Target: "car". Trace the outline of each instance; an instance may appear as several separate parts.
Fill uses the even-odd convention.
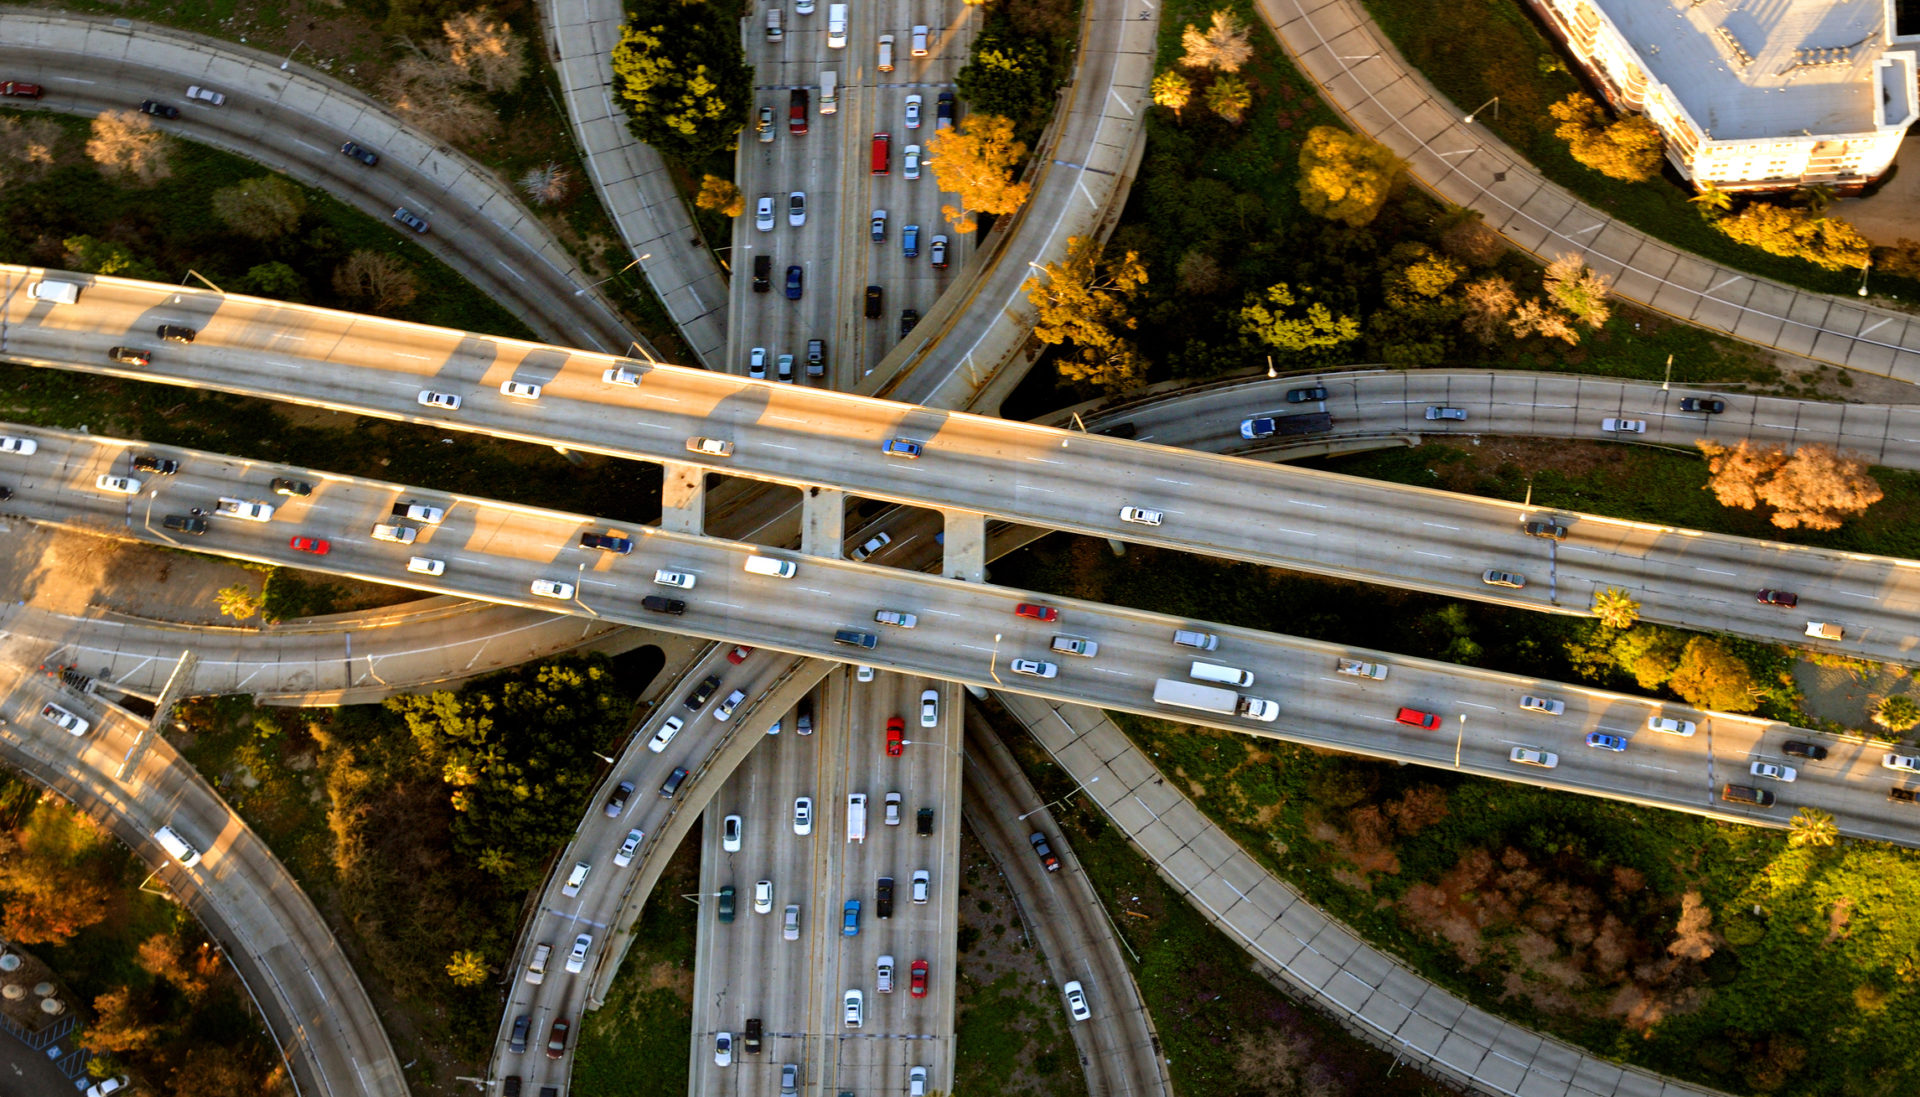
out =
[[[1653,717],[1648,720],[1648,730],[1686,737],[1694,735],[1697,729],[1694,722],[1675,718]]]
[[[698,713],[711,698],[713,694],[719,687],[721,680],[718,675],[709,675],[690,692],[683,701],[684,706],[691,711]]]
[[[686,445],[687,451],[715,457],[730,457],[735,447],[731,441],[701,436],[688,438]]]
[[[531,1015],[522,1014],[515,1018],[509,1042],[509,1052],[516,1055],[525,1053],[531,1025]]]
[[[661,727],[648,741],[648,749],[654,753],[662,753],[684,725],[684,719],[678,715],[667,717]]]
[[[911,886],[911,902],[916,905],[925,905],[929,902],[930,894],[930,871],[926,869],[920,869],[913,872]]]
[[[759,198],[756,205],[755,228],[761,231],[770,231],[774,228],[775,212],[775,199],[771,194]]]
[[[784,353],[778,356],[776,374],[780,382],[792,384],[794,380],[794,366],[795,356],[790,353]]]
[[[870,236],[873,243],[884,243],[886,239],[886,234],[888,211],[884,209],[875,209],[872,214],[870,222]]]
[[[639,387],[640,382],[639,375],[634,371],[620,366],[603,371],[602,376],[603,383],[628,387]]]
[[[804,191],[794,191],[789,194],[788,219],[790,227],[803,227],[806,221],[806,196]]]
[[[1513,589],[1524,589],[1526,582],[1525,577],[1516,573],[1508,572],[1497,569],[1487,569],[1482,576],[1483,583],[1487,585]]]
[[[179,471],[179,462],[173,459],[163,458],[154,455],[140,454],[132,457],[130,462],[132,470],[159,475],[173,475]]]
[[[899,716],[893,716],[888,718],[885,731],[885,754],[889,757],[900,757],[904,752],[904,736],[905,726],[904,719]]]
[[[623,555],[631,554],[634,545],[633,540],[612,534],[601,534],[589,532],[582,532],[579,537],[579,547],[598,550]]]
[[[903,151],[903,178],[910,181],[919,179],[921,172],[921,146],[917,144],[908,144]]]
[[[674,768],[660,788],[660,797],[669,799],[673,798],[689,775],[689,770],[683,766]],[[730,907],[731,889],[724,889]]]
[[[569,600],[573,598],[575,589],[573,584],[549,579],[539,579],[532,582],[530,589],[532,594],[543,597],[559,600]]]
[[[1552,520],[1543,520],[1525,523],[1523,530],[1526,535],[1530,536],[1550,539],[1556,541],[1566,541],[1569,531],[1568,527]]]
[[[1719,399],[1706,397],[1685,397],[1680,400],[1679,404],[1681,411],[1705,414],[1721,414],[1727,409],[1724,401]]]
[[[445,518],[445,509],[408,500],[394,503],[390,513],[393,518],[415,521],[430,525],[440,524]]]
[[[375,524],[369,535],[375,540],[404,544],[412,544],[416,539],[419,531],[413,527],[395,523],[391,524]]]
[[[130,1076],[118,1075],[101,1081],[89,1087],[86,1093],[86,1097],[109,1097],[131,1086]]]
[[[883,455],[901,457],[909,459],[916,459],[923,454],[923,443],[903,438],[893,438],[884,442],[882,446]]]
[[[1285,394],[1286,403],[1293,404],[1320,402],[1328,399],[1328,390],[1320,385],[1310,387],[1290,390]]]
[[[1467,417],[1466,411],[1460,408],[1443,406],[1429,406],[1425,412],[1425,419],[1429,421],[1465,421]]]
[[[927,689],[921,694],[920,713],[920,725],[925,728],[932,728],[938,726],[939,712],[939,692],[934,689]]]
[[[1060,867],[1060,862],[1052,850],[1046,836],[1041,832],[1035,832],[1030,835],[1029,841],[1046,871],[1055,873]]]
[[[271,520],[275,509],[266,503],[221,496],[214,511],[218,514],[230,516],[243,520],[263,523]]]
[[[1757,603],[1787,608],[1797,607],[1797,593],[1767,588],[1758,591],[1756,597]]]
[[[764,143],[771,143],[774,139],[774,107],[767,105],[759,108],[755,126],[759,142]]]
[[[1768,790],[1729,783],[1722,787],[1721,797],[1724,801],[1759,806],[1772,806],[1776,800],[1775,794]]]
[[[741,664],[756,649],[745,645],[735,645],[728,653],[726,658],[730,664],[737,665]]]
[[[1815,744],[1802,741],[1787,741],[1782,746],[1782,752],[1787,755],[1806,759],[1810,761],[1818,761],[1825,760],[1829,753],[1828,748]]]
[[[37,440],[10,436],[0,436],[0,453],[7,453],[25,456],[34,454],[37,450]]]
[[[936,130],[942,130],[950,128],[953,122],[955,103],[955,95],[950,91],[939,92],[936,103]]]
[[[43,93],[43,89],[41,85],[18,81],[0,81],[0,97],[31,99],[40,99]]]
[[[1053,607],[1040,604],[1028,603],[1017,603],[1014,611],[1016,615],[1045,622],[1055,622],[1058,618],[1058,611]]]
[[[1606,432],[1615,433],[1644,433],[1646,429],[1646,422],[1642,420],[1615,418],[1603,418],[1601,429]]]
[[[745,699],[744,691],[736,689],[730,693],[716,709],[713,714],[713,719],[720,722],[725,722],[729,720],[737,708]]]
[[[1557,766],[1558,758],[1556,754],[1535,748],[1525,747],[1514,747],[1510,752],[1510,762],[1551,769]]]
[[[910,41],[910,52],[913,57],[924,57],[928,55],[929,26],[923,25],[915,25],[911,28]],[[917,100],[918,96],[912,98]]]
[[[909,612],[883,609],[875,612],[874,619],[876,623],[885,624],[904,629],[912,629],[918,626],[918,615]]]
[[[191,84],[186,91],[186,96],[189,100],[200,101],[216,106],[224,105],[225,95],[215,90]]]
[[[901,310],[900,319],[900,336],[904,338],[916,327],[919,320],[919,312],[915,309],[910,308]]]
[[[927,993],[927,985],[930,966],[926,959],[914,960],[910,966],[910,983],[909,992],[912,997],[925,997]]]
[[[1565,709],[1565,704],[1562,700],[1526,695],[1520,699],[1519,706],[1522,710],[1542,713],[1554,716],[1564,715]]]
[[[715,1064],[722,1067],[729,1066],[732,1061],[732,1037],[731,1033],[723,1031],[716,1034],[714,1057]]]
[[[1792,767],[1779,764],[1759,761],[1755,761],[1750,764],[1749,771],[1752,776],[1761,777],[1786,783],[1791,783],[1797,779],[1797,770]]]
[[[791,941],[799,939],[799,930],[800,908],[798,904],[790,904],[785,907],[783,921],[783,939]]]
[[[883,821],[886,826],[899,826],[901,821],[902,794],[896,791],[886,793],[884,799]]]
[[[156,327],[156,336],[165,341],[187,344],[191,344],[197,336],[197,329],[183,325],[173,324],[161,324]]]
[[[802,796],[796,798],[793,805],[793,831],[798,836],[807,836],[811,834],[813,829],[813,802],[810,797]]]
[[[857,899],[848,899],[843,908],[843,937],[856,937],[859,932],[859,919],[861,907],[861,902]]]
[[[687,607],[683,600],[654,595],[649,595],[642,598],[642,607],[649,611],[663,613],[671,615],[683,615]]]
[[[891,543],[891,535],[883,531],[876,534],[859,547],[854,550],[851,555],[854,562],[862,562]]]
[[[717,898],[717,919],[722,924],[729,924],[733,922],[735,917],[735,889],[731,884],[720,887]]]
[[[625,867],[630,864],[644,838],[644,832],[638,828],[630,830],[614,856],[614,864],[618,867]]]
[[[1397,712],[1396,721],[1401,724],[1428,730],[1437,729],[1441,723],[1441,718],[1436,714],[1407,707],[1400,707]]]
[[[947,269],[948,265],[947,252],[948,238],[945,234],[931,236],[929,248],[929,264],[933,269],[940,270]]]
[[[934,809],[930,807],[922,807],[916,814],[916,834],[923,837],[932,835],[934,831],[934,822],[935,816]]]
[[[909,1085],[906,1097],[926,1097],[926,1088],[928,1077],[928,1068],[920,1065],[910,1066],[909,1073]]]
[[[865,289],[864,302],[864,317],[870,319],[879,318],[883,312],[883,295],[882,286],[869,284]]]
[[[905,129],[918,129],[921,124],[921,109],[923,98],[921,94],[911,94],[905,97]]]
[[[803,736],[809,736],[813,734],[814,727],[812,702],[810,697],[803,697],[796,706],[796,733]]]
[[[577,896],[588,877],[591,869],[590,863],[582,861],[576,863],[562,886],[562,896],[573,897]]]
[[[856,665],[855,676],[856,681],[862,683],[869,683],[874,681],[876,671],[871,665]]]
[[[149,99],[142,102],[139,108],[139,112],[171,120],[179,118],[179,109],[170,105]]]
[[[146,367],[151,364],[151,352],[135,348],[120,346],[111,347],[108,353],[109,359],[118,364]]]
[[[621,781],[610,795],[604,807],[604,814],[609,818],[619,819],[623,813],[634,790],[634,786],[631,782]]]
[[[918,246],[920,226],[916,224],[905,225],[902,231],[902,241],[904,258],[912,258],[917,257],[919,250]]]
[[[519,399],[536,400],[540,397],[542,386],[531,383],[510,380],[502,383],[499,390],[503,396]]]
[[[875,906],[875,914],[878,919],[886,920],[892,917],[894,902],[894,878],[885,874],[877,878],[877,890]]]
[[[529,962],[525,980],[530,985],[539,985],[543,983],[546,972],[546,966],[552,950],[552,944],[543,942],[536,945]]]
[[[1590,732],[1585,737],[1585,745],[1592,748],[1603,749],[1618,752],[1626,750],[1628,743],[1624,737],[1602,732]]]
[[[295,536],[290,539],[290,547],[295,550],[318,555],[328,554],[330,550],[330,542],[325,539],[318,539],[306,536]]]
[[[1161,526],[1165,512],[1133,506],[1125,506],[1119,510],[1119,519],[1125,522],[1150,526]]]
[[[1010,661],[1009,668],[1013,673],[1049,679],[1057,676],[1058,668],[1055,663],[1024,658],[1017,658]]]
[[[750,349],[748,367],[748,375],[750,379],[762,380],[766,379],[767,352],[766,348],[757,346]]]
[[[803,295],[803,268],[798,265],[791,265],[787,268],[784,293],[788,300],[800,300]]]
[[[393,212],[392,219],[411,229],[417,234],[426,234],[429,230],[429,221],[403,207],[399,207]]]
[[[560,1060],[564,1055],[571,1026],[567,1018],[557,1018],[552,1024],[547,1045],[547,1057],[551,1060]]]
[[[1899,771],[1920,773],[1920,756],[1903,755],[1893,752],[1888,752],[1883,755],[1881,764],[1883,768]]]
[[[95,481],[97,489],[111,493],[127,495],[136,495],[141,489],[142,481],[134,478],[109,474],[100,474]]]
[[[377,153],[353,141],[349,140],[343,143],[339,151],[368,167],[376,167],[380,159]]]
[[[90,722],[59,705],[51,702],[44,704],[40,712],[40,716],[76,737],[83,735],[91,727]]]
[[[191,515],[168,515],[163,520],[163,527],[170,530],[198,535],[204,535],[210,527],[205,518]]]
[[[808,114],[810,90],[806,88],[791,88],[789,94],[789,129],[791,135],[806,135],[809,131]]]
[[[461,398],[456,395],[438,392],[431,390],[421,390],[417,398],[417,403],[423,406],[449,410],[458,410],[461,405]]]
[[[1096,657],[1100,645],[1091,639],[1068,636],[1053,636],[1049,647],[1055,652],[1089,658]]]
[[[1069,981],[1063,985],[1063,991],[1071,1017],[1076,1021],[1084,1021],[1089,1019],[1091,1015],[1086,996],[1082,984],[1078,981]]]
[[[862,1026],[864,1013],[864,1001],[862,992],[857,989],[849,989],[844,995],[844,1021],[847,1028],[858,1028]]]
[[[889,994],[893,991],[893,980],[894,964],[893,957],[889,954],[878,957],[876,964],[876,988],[878,993]]]
[[[722,836],[722,846],[724,852],[740,852],[742,845],[742,834],[743,822],[742,817],[737,814],[729,814],[723,819]]]
[[[1240,427],[1241,437],[1248,439],[1262,439],[1274,435],[1277,431],[1276,419],[1272,417],[1257,417],[1243,420]]]
[[[410,558],[406,568],[407,572],[436,576],[443,575],[447,567],[443,560],[416,556]]]
[[[284,477],[275,477],[270,482],[270,489],[276,494],[292,497],[306,497],[312,495],[313,491],[312,485],[306,482]]]

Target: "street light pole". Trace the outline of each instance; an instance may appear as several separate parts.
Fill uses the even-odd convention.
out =
[[[1003,635],[997,632],[994,636],[994,645],[990,659],[990,675],[997,685],[1005,685],[997,676],[997,650]]]
[[[650,258],[650,252],[636,258],[624,267],[610,275],[576,291],[574,296],[583,296],[592,289],[615,278]]]
[[[1271,355],[1267,355],[1267,375],[1269,379],[1277,379],[1277,372],[1271,357]]]
[[[1498,119],[1498,108],[1499,96],[1495,96],[1486,103],[1480,105],[1464,117],[1464,122],[1469,125],[1473,123],[1479,112],[1489,106],[1494,107],[1494,117]]]
[[[1673,359],[1673,354],[1668,354],[1666,361],[1665,373],[1662,386],[1663,391],[1670,391],[1670,386],[1671,370]]]
[[[296,44],[289,52],[286,58],[279,65],[279,70],[284,71],[288,69],[292,58],[299,48],[306,45],[304,39],[300,39]]]
[[[1870,270],[1871,257],[1863,264],[1861,281],[1857,291],[1857,295],[1863,297],[1868,296],[1867,283]]]
[[[1054,801],[1049,802],[1017,817],[1019,821],[1023,821],[1030,816],[1044,810],[1054,804],[1063,804],[1077,793],[1083,791],[1100,780],[1100,776],[1094,776],[1089,780],[1078,785],[1068,793]]]
[[[1459,768],[1467,718],[1466,713],[1461,713],[1459,717],[1460,728],[1456,743],[1456,750],[1454,762],[1455,769]]]

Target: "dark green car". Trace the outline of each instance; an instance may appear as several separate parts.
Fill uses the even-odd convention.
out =
[[[735,917],[735,887],[728,885],[721,888],[719,894],[719,921],[724,924],[729,924],[733,922]]]

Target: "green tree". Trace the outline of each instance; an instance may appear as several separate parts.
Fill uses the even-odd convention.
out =
[[[671,158],[691,164],[734,147],[738,133],[747,120],[753,92],[753,70],[745,62],[736,19],[726,18],[702,0],[683,4],[675,0],[639,0],[612,56],[615,89],[626,109],[633,134]]]
[[[1730,210],[1732,202],[1731,196],[1710,182],[1701,181],[1697,183],[1698,193],[1687,201],[1693,204],[1703,220],[1711,223]]]
[[[1241,310],[1241,331],[1277,349],[1318,358],[1326,352],[1357,339],[1360,334],[1360,325],[1354,317],[1337,316],[1325,305],[1318,302],[1307,305],[1304,315],[1287,315],[1285,311],[1298,303],[1289,284],[1280,283],[1269,287],[1264,298],[1252,296]]]
[[[1612,638],[1611,655],[1619,669],[1632,677],[1642,689],[1653,690],[1667,684],[1677,669],[1685,651],[1683,637],[1673,630],[1652,625],[1639,625],[1619,632]]]
[[[480,870],[489,874],[503,878],[511,877],[514,873],[516,866],[515,858],[509,853],[498,848],[490,847],[481,852],[476,863]]]
[[[955,76],[958,95],[969,102],[970,110],[1014,119],[1017,124],[1030,121],[1049,104],[1053,93],[1045,43],[1020,33],[1008,18],[998,14],[991,16],[976,37],[969,60]]]
[[[280,176],[261,176],[215,190],[211,197],[213,212],[218,219],[240,234],[258,240],[270,240],[288,235],[296,230],[306,209],[305,195],[297,185]]]
[[[261,609],[261,600],[251,586],[246,584],[236,584],[220,589],[216,594],[216,604],[220,613],[238,620],[245,620],[258,614]]]
[[[1629,182],[1640,182],[1652,179],[1659,174],[1664,152],[1664,139],[1656,126],[1642,115],[1630,115],[1608,124],[1604,110],[1595,100],[1581,92],[1573,92],[1565,99],[1550,106],[1549,111],[1560,123],[1555,134],[1568,142],[1571,155],[1582,164],[1609,177]]]
[[[1797,208],[1779,206],[1763,202],[1753,202],[1736,214],[1715,220],[1715,227],[1735,241],[1779,256],[1802,259],[1829,270],[1861,269],[1870,261],[1872,251],[1870,242],[1845,221]]]
[[[1629,629],[1638,619],[1640,604],[1621,588],[1606,588],[1596,592],[1594,600],[1594,613],[1603,624],[1614,629]]]
[[[153,264],[137,256],[125,245],[88,235],[68,237],[62,241],[64,252],[63,262],[69,270],[147,280],[165,280],[164,275]]]
[[[1243,78],[1229,74],[1224,74],[1215,78],[1207,88],[1205,95],[1208,107],[1221,118],[1233,124],[1240,124],[1253,103],[1253,90]]]
[[[231,287],[235,292],[297,303],[305,303],[310,300],[305,278],[289,264],[279,261],[273,261],[252,267],[231,282]]]
[[[1837,825],[1832,814],[1819,808],[1804,806],[1797,810],[1790,823],[1789,845],[1794,848],[1815,847],[1829,847],[1835,845],[1839,836]]]
[[[1882,699],[1875,708],[1871,718],[1873,723],[1896,734],[1906,732],[1920,724],[1920,704],[1908,695],[1892,695]]]
[[[1151,84],[1152,99],[1155,104],[1172,110],[1178,119],[1190,101],[1193,89],[1191,82],[1185,75],[1175,70],[1169,70],[1156,75]]]
[[[1730,712],[1749,712],[1758,706],[1759,691],[1747,665],[1715,638],[1700,636],[1688,641],[1683,653],[1668,682],[1669,687],[1679,696],[1697,707]]]
[[[1311,213],[1358,228],[1369,224],[1383,207],[1404,165],[1384,146],[1364,136],[1327,126],[1316,126],[1309,133],[1299,153],[1299,177],[1296,184],[1304,207]]]
[[[1545,294],[1575,320],[1597,330],[1603,326],[1612,314],[1607,300],[1610,288],[1609,279],[1585,266],[1583,255],[1575,253],[1558,256],[1545,270]]]
[[[1062,356],[1058,367],[1063,379],[1116,392],[1137,384],[1144,367],[1134,343],[1126,334],[1138,325],[1131,308],[1147,281],[1147,269],[1135,252],[1127,251],[1118,257],[1108,257],[1098,239],[1070,236],[1067,255],[1060,263],[1050,264],[1024,284],[1028,299],[1037,309],[1033,335],[1046,345],[1073,345],[1074,353]]]
[[[456,987],[475,987],[485,983],[489,975],[489,968],[483,956],[478,951],[464,950],[453,953],[446,967],[446,973]]]

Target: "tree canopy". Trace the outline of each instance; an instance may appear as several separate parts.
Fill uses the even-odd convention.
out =
[[[1561,101],[1550,105],[1549,111],[1560,123],[1555,134],[1568,142],[1571,155],[1582,164],[1609,177],[1629,182],[1648,181],[1659,174],[1664,154],[1664,138],[1656,126],[1643,115],[1630,115],[1608,124],[1604,109],[1593,98],[1576,91]]]
[[[1860,514],[1885,495],[1863,461],[1844,456],[1820,444],[1803,445],[1790,455],[1778,446],[1759,446],[1744,440],[1730,447],[1702,439],[1696,443],[1708,459],[1709,481],[1706,486],[1722,505],[1742,509],[1774,508],[1770,520],[1778,528],[1838,529],[1845,518]]]
[[[1713,224],[1731,239],[1776,255],[1802,259],[1829,270],[1863,268],[1872,255],[1871,243],[1848,223],[1809,209],[1754,202],[1734,214],[1717,218]]]
[[[1066,380],[1117,391],[1137,384],[1144,368],[1133,341],[1124,334],[1138,325],[1131,313],[1132,302],[1147,281],[1147,270],[1132,250],[1114,259],[1106,256],[1104,247],[1095,239],[1070,236],[1065,260],[1043,267],[1043,274],[1028,279],[1024,285],[1030,302],[1037,308],[1033,335],[1047,345],[1073,344],[1076,352],[1061,357],[1058,370]]]
[[[1307,305],[1303,315],[1289,315],[1284,311],[1298,304],[1292,289],[1286,282],[1269,286],[1264,296],[1251,297],[1241,311],[1242,331],[1278,350],[1308,354],[1332,349],[1359,338],[1361,325],[1350,316],[1337,316],[1324,304],[1317,302]]]
[[[927,142],[927,164],[940,191],[957,193],[960,205],[943,207],[943,213],[957,232],[971,232],[976,226],[968,211],[998,215],[1015,212],[1027,199],[1032,185],[1014,178],[1013,171],[1028,153],[1025,144],[1014,139],[1014,123],[1008,117],[970,112],[955,127],[935,132]]]
[[[955,87],[974,112],[993,114],[1026,123],[1044,109],[1053,95],[1052,76],[1045,44],[1038,38],[1022,33],[1008,17],[996,10],[977,34],[969,60],[955,76]]]
[[[629,113],[629,126],[635,136],[671,158],[689,164],[733,147],[748,117],[753,91],[753,70],[745,61],[736,20],[722,17],[708,3],[671,0],[644,0],[633,7],[633,15],[612,55],[616,92]]]
[[[1299,154],[1300,175],[1296,184],[1304,207],[1311,213],[1358,228],[1366,225],[1376,217],[1387,200],[1403,166],[1386,147],[1362,135],[1327,126],[1317,126],[1310,130]]]

